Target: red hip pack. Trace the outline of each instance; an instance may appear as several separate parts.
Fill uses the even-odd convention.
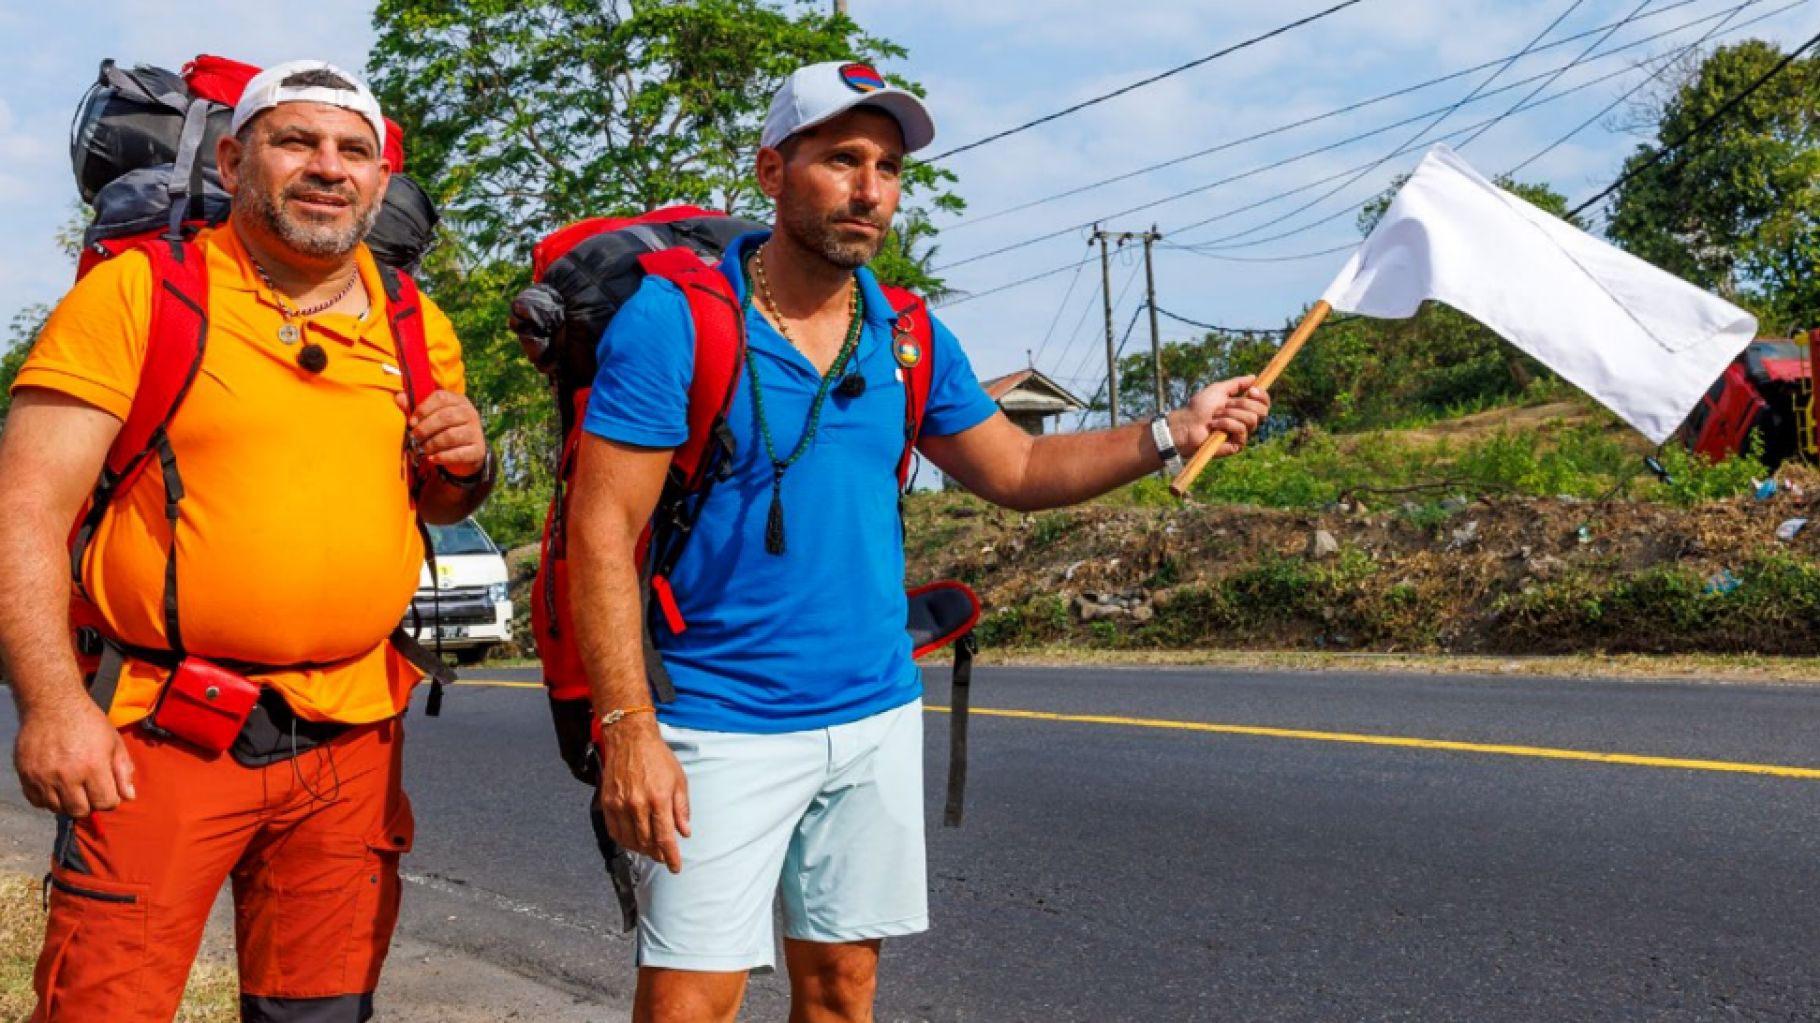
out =
[[[211,754],[223,753],[233,744],[258,700],[261,686],[242,675],[192,655],[180,661],[163,688],[145,724],[148,731],[162,738],[174,738]]]

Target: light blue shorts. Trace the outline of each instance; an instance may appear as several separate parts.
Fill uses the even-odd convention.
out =
[[[923,707],[920,699],[902,707],[831,728],[779,734],[738,734],[661,726],[662,735],[680,761],[688,781],[693,835],[680,841],[683,869],[676,875],[654,860],[633,856],[640,916],[637,962],[643,966],[710,972],[771,970],[777,961],[772,918],[773,899],[781,895],[785,935],[791,939],[836,943],[914,934],[928,928],[923,793]]]

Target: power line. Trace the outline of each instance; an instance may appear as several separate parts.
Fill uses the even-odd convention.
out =
[[[1071,279],[1067,290],[1057,307],[1056,312],[1042,341],[1030,361],[1032,368],[1036,365],[1045,351],[1064,313],[1067,304],[1078,284],[1082,270],[1086,264],[1082,264]]]
[[[1313,124],[1420,91],[1494,66],[1507,59],[1508,55],[1316,115],[1268,129],[1040,198],[988,213],[970,216],[941,228],[945,232],[959,231],[1009,215],[1071,197]],[[1597,54],[1595,60],[1618,54],[1721,16],[1721,11]],[[1532,53],[1542,53],[1594,35],[1624,23],[1614,22],[1537,47]],[[1641,21],[1661,16],[1701,0],[1677,0],[1667,6],[1658,8],[1635,19]],[[1517,88],[1548,76],[1546,72],[1485,94],[1484,98]],[[1749,0],[1757,4],[1767,0]]]
[[[1344,244],[1317,251],[1284,256],[1262,257],[1233,256],[1214,252],[1205,252],[1195,247],[1164,243],[1163,247],[1177,251],[1187,252],[1203,258],[1224,262],[1256,264],[1283,263],[1310,260],[1356,249],[1359,243],[1355,240]]]
[[[982,292],[970,292],[958,298],[936,304],[941,308],[948,308],[990,296],[1065,272],[1095,261],[1098,256],[1089,256],[1084,259],[1034,274]]]
[[[943,264],[935,270],[944,271],[1008,253],[1092,227],[1097,223],[1123,218],[1279,169],[1434,116],[1455,110],[1466,100],[1426,111],[1331,143],[1134,206]],[[1587,63],[1616,54],[1711,19],[1713,15],[1679,26],[1581,61]],[[1371,167],[1374,163],[1366,163],[1321,180],[1315,184],[1280,194],[1272,199],[1286,197]],[[1487,99],[1546,77],[1548,71],[1538,75],[1485,93],[1476,99]],[[1522,107],[1520,113],[1581,90],[1577,87]],[[1594,84],[1631,72],[1631,67],[1585,84]],[[1744,0],[1734,10],[1762,3],[1768,0]],[[1210,220],[1178,228],[1177,232],[1204,225]],[[1405,147],[1391,154],[1387,159],[1411,150]],[[1483,121],[1472,127],[1479,127],[1493,122]],[[1442,137],[1451,138],[1458,132]]]
[[[1607,40],[1624,25],[1637,19],[1656,0],[1640,0],[1638,6],[1623,20],[1614,24],[1584,50],[1576,61],[1583,60]],[[1512,108],[1513,112],[1560,78],[1567,71],[1565,67],[1558,71],[1546,81],[1538,85]],[[1486,131],[1490,130],[1490,125],[1462,140],[1461,149],[1476,140]]]
[[[1074,349],[1095,307],[1097,299],[1101,296],[1104,286],[1103,281],[1096,280],[1081,310],[1081,314],[1062,347],[1055,362],[1055,369],[1059,372],[1066,361],[1067,354]],[[1040,358],[1033,362],[1033,368],[1041,365]]]
[[[1230,246],[1221,244],[1239,235],[1229,235],[1179,247],[1206,254],[1206,249],[1243,249],[1294,236],[1352,214],[1363,204],[1354,204],[1332,216],[1268,237]],[[1178,235],[1311,189],[1350,174],[1360,168],[1356,167],[1189,224],[1174,227],[1172,234]],[[1529,103],[1513,111],[1518,114],[1561,100],[1631,72],[1634,68],[1627,67],[1602,75]],[[1789,4],[1732,27],[1727,34],[1739,32],[1803,4],[1808,0],[1794,0]],[[1438,137],[1435,141],[1445,141],[1493,124],[1514,114],[1507,112]],[[1715,34],[1709,31],[1699,39],[1673,50],[1665,59],[1672,60],[1698,49]],[[1747,0],[1722,13],[1729,16],[1768,0]],[[1418,144],[1405,147],[1395,155],[1403,155],[1422,147]]]
[[[934,163],[1053,121],[1242,50],[1325,18],[1365,0],[1343,0],[1329,8],[1163,72],[1070,106],[1064,109],[930,157],[924,162]]]
[[[1141,302],[1134,311],[1116,351],[1115,362],[1121,358],[1139,318],[1148,305]],[[1109,377],[1102,376],[1093,396],[1088,403],[1088,407],[1082,411],[1076,425],[1077,430],[1086,422],[1101,394],[1106,392]]]
[[[1276,328],[1235,328],[1208,323],[1181,316],[1159,306],[1157,311],[1160,315],[1186,325],[1213,332],[1228,334],[1287,335],[1293,331],[1294,327]]]
[[[1673,142],[1661,148],[1653,159],[1612,184],[1604,191],[1568,213],[1568,218],[1576,217],[1655,163],[1663,153],[1679,148],[1712,126],[1728,112],[1784,70],[1806,51],[1820,44],[1820,35],[1816,35],[1790,54],[1744,90],[1729,100],[1705,120]],[[1567,141],[1659,77],[1672,66],[1677,54],[1693,51],[1724,30],[1726,25],[1747,5],[1742,5],[1727,12],[1724,18],[1693,43],[1662,59],[1660,66],[1646,78],[1596,114],[1507,172],[1506,177],[1513,175]],[[1159,307],[1157,311],[1160,315],[1184,324],[1213,332],[1235,334],[1284,335],[1292,329],[1235,328],[1191,319]],[[1738,26],[1742,30],[1804,4],[1807,0],[1795,0]],[[1239,262],[1242,257],[1221,257],[1179,245],[1169,247],[1215,258],[1224,258]],[[1676,160],[1685,159],[1692,152],[1684,152]],[[1329,323],[1340,323],[1343,319],[1334,319]]]
[[[1331,175],[1229,210],[1174,228],[1172,233],[1176,235],[1216,223],[1351,175],[1378,162],[1374,160],[1345,169]],[[1630,72],[1630,68],[1623,68],[1535,101],[1516,112],[1523,113],[1568,97]],[[1281,234],[1239,245],[1231,248],[1248,248],[1302,232],[1353,214],[1359,207],[1354,205],[1320,220]],[[1460,137],[1511,115],[1507,114],[1491,117],[1438,136],[1432,141],[1445,142]],[[1208,249],[1221,248],[1224,237],[1176,247],[1206,254]],[[1405,155],[1423,148],[1429,143],[1417,142],[1402,147],[1390,156]]]
[[[1600,120],[1664,74],[1675,65],[1675,58],[1671,57],[1660,60],[1658,68],[1601,110],[1523,161],[1506,171],[1504,177],[1511,178]],[[1732,18],[1740,12],[1741,8],[1734,8],[1710,30],[1692,44],[1690,48],[1697,48],[1722,31]],[[1793,0],[1793,2],[1766,14],[1757,20],[1773,17],[1793,8],[1804,4],[1807,0]]]
[[[1767,72],[1729,100],[1694,127],[1672,142],[1658,148],[1645,161],[1619,177],[1603,190],[1568,212],[1570,217],[1577,216],[1605,199],[1646,171],[1657,165],[1669,151],[1682,150],[1671,166],[1679,166],[1692,152],[1682,149],[1685,144],[1705,132],[1743,101],[1781,73],[1805,52],[1820,43],[1820,34],[1816,34],[1801,46],[1787,55]]]
[[[1574,1],[1534,38],[1525,48],[1509,58],[1462,99],[1444,110],[1429,123],[1419,130],[1405,143],[1359,171],[1340,184],[1292,210],[1235,233],[1205,242],[1209,247],[1243,238],[1287,221],[1316,206],[1345,190],[1399,154],[1404,148],[1416,144],[1463,106],[1478,96],[1519,59],[1527,55],[1560,24],[1583,4],[1585,0]],[[1321,221],[1295,231],[1253,241],[1237,247],[1250,247],[1293,234],[1328,221]],[[1515,107],[1504,116],[1492,119],[1493,124],[1514,113]]]
[[[1223,212],[1193,223],[1176,227],[1172,233],[1177,234],[1209,225],[1309,190],[1345,176],[1358,168],[1354,167],[1326,177]],[[1042,271],[981,291],[973,292],[940,304],[945,308],[997,295],[1059,274],[1068,272],[1093,261],[1097,257],[1089,256],[1082,260],[1070,262]],[[1539,99],[1522,108],[1518,113],[1524,113],[1568,97],[1616,77],[1630,72],[1633,68],[1625,68]],[[1807,0],[1796,0],[1792,3],[1733,27],[1726,34],[1734,34],[1807,2]],[[1302,154],[1223,180],[1213,184],[1218,185],[1237,178],[1254,176],[1306,158],[1308,154]],[[1443,141],[1465,134],[1488,122],[1482,121],[1440,136],[1436,141]],[[1062,231],[1023,242],[1010,248],[1019,248],[1065,234],[1069,231]],[[1601,195],[1594,197],[1580,208],[1570,212],[1568,216],[1578,216],[1584,213],[1588,205],[1595,204],[1607,196]],[[1678,48],[1664,58],[1671,60],[1696,48],[1698,44]],[[1768,0],[1746,0],[1730,9],[1736,11],[1763,3]],[[1162,201],[1169,201],[1207,190],[1213,186],[1206,186],[1177,195]],[[1689,26],[1684,25],[1659,35],[1673,34]],[[1093,225],[1091,221],[1068,230],[1074,230]],[[1425,115],[1418,116],[1402,123],[1409,123]],[[1196,247],[1177,245],[1178,248],[1191,249]],[[1616,52],[1629,47],[1620,47],[1609,52]],[[1153,203],[1139,209],[1145,209],[1160,203]],[[1622,182],[1614,182],[1614,186],[1621,187]],[[1323,147],[1323,151],[1335,147]],[[1267,239],[1256,242],[1261,245]],[[1408,148],[1404,152],[1414,151]]]
[[[1122,305],[1136,281],[1141,265],[1133,261],[1131,269],[1112,304],[1115,309]],[[1075,376],[1085,373],[1097,354],[1094,350],[1093,345],[1089,344],[1083,358],[1075,365]],[[1058,369],[1065,364],[1069,350],[1064,350],[1058,357],[1057,364]]]

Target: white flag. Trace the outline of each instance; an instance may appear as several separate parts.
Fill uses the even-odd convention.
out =
[[[1583,232],[1492,184],[1444,145],[1430,151],[1370,235],[1323,297],[1337,310],[1382,318],[1412,317],[1424,300],[1439,300],[1475,318],[1613,410],[1657,444],[1664,442],[1755,334],[1757,321],[1743,310]]]

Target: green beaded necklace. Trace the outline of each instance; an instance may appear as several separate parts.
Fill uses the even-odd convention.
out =
[[[795,448],[787,458],[779,460],[771,429],[765,414],[763,392],[755,359],[747,354],[746,369],[752,386],[754,409],[767,455],[772,467],[772,491],[766,526],[765,545],[768,555],[777,556],[785,555],[787,548],[781,492],[783,480],[788,469],[806,453],[818,429],[823,406],[833,380],[842,375],[857,346],[864,319],[864,298],[856,282],[854,286],[849,329],[838,355],[822,378],[808,415],[803,432]],[[745,290],[742,312],[742,320],[751,313],[754,289],[753,270],[755,252],[744,261]],[[783,317],[770,297],[767,283],[765,287],[767,304],[780,323]],[[761,261],[758,280],[763,283]]]

